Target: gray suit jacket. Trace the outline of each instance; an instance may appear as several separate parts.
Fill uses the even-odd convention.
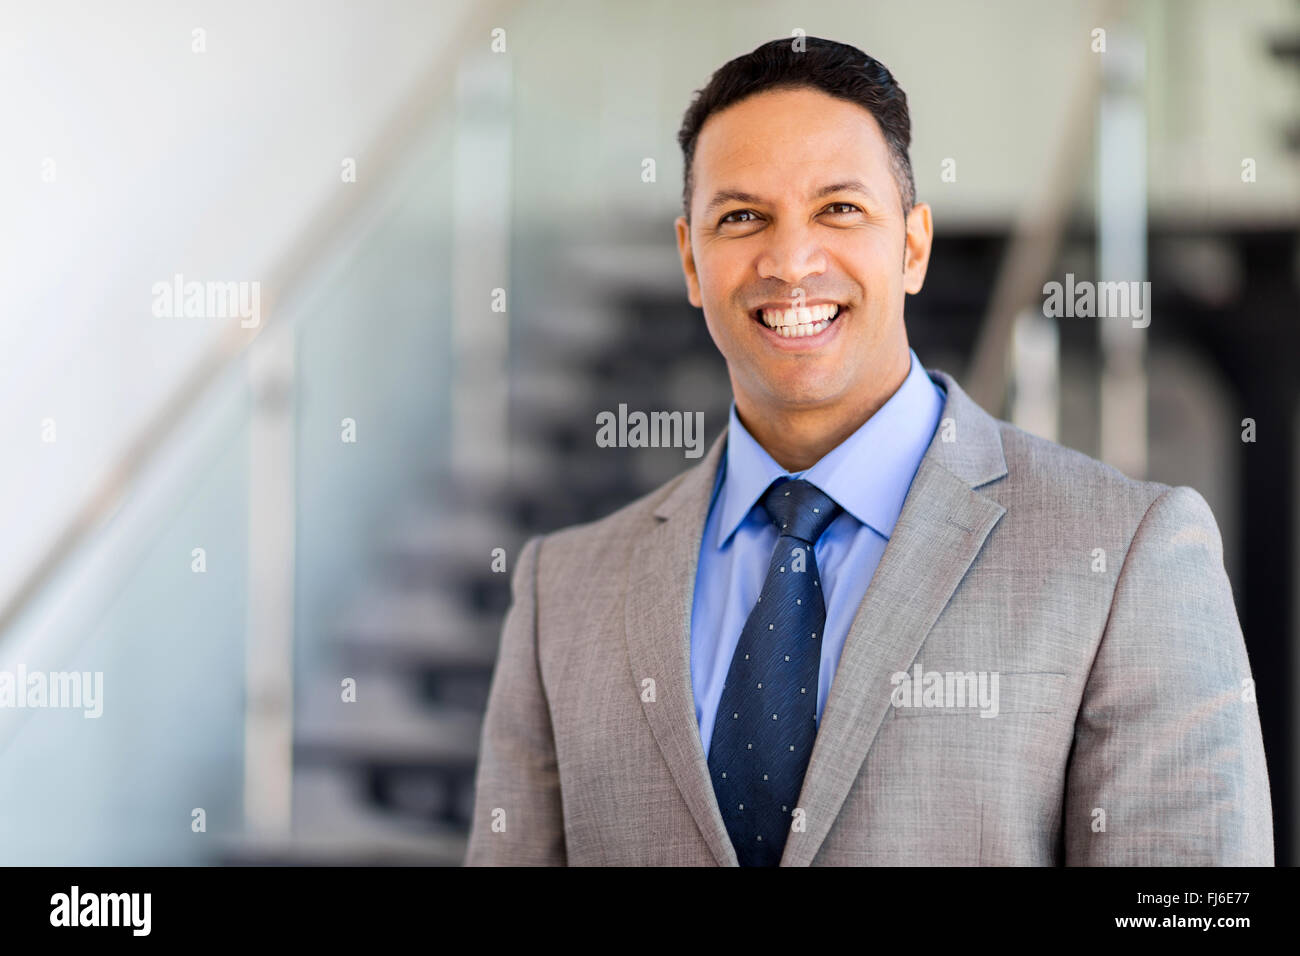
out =
[[[782,865],[1272,865],[1273,842],[1269,787],[1250,669],[1212,512],[1194,489],[1132,480],[1116,470],[987,415],[944,371],[929,371],[949,392],[943,415],[847,637],[818,731]],[[603,520],[529,539],[519,557],[483,730],[467,864],[737,865],[711,783],[695,717],[689,665],[689,621],[702,531],[726,430],[698,465]],[[998,674],[999,714],[990,720],[968,707],[899,707],[893,676],[920,671]]]

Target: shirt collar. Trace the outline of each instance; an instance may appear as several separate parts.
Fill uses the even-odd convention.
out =
[[[794,473],[787,472],[759,445],[738,418],[734,398],[731,404],[724,466],[720,470],[715,494],[721,494],[717,547],[722,548],[774,480],[781,477],[805,478],[835,500],[846,512],[887,539],[891,534],[913,479],[938,424],[944,402],[944,393],[929,377],[913,350],[909,349],[910,369],[901,386],[864,424],[809,469]]]

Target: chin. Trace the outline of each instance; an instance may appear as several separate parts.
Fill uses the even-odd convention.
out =
[[[787,379],[766,380],[763,389],[774,403],[795,406],[809,407],[822,405],[832,402],[843,391],[832,383],[802,379],[791,380]]]

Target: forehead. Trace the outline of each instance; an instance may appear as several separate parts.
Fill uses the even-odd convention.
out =
[[[889,151],[879,124],[866,108],[817,90],[805,89],[767,91],[748,98],[710,116],[700,131],[694,158],[695,200],[705,203],[714,189],[740,189],[772,196],[801,194],[826,182],[857,178],[880,189],[887,189],[891,174]]]

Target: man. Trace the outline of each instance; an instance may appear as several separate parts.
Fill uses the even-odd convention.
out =
[[[728,426],[699,465],[603,520],[529,540],[520,555],[483,733],[468,864],[643,865],[1118,865],[1273,864],[1268,779],[1249,666],[1212,513],[1196,490],[1142,481],[988,416],[946,372],[924,369],[907,343],[904,296],[921,290],[932,242],[931,210],[914,198],[907,99],[885,67],[853,47],[808,37],[805,46],[775,40],[721,67],[687,110],[680,135],[685,161],[684,211],[676,235],[689,294],[727,363],[734,398]]]

